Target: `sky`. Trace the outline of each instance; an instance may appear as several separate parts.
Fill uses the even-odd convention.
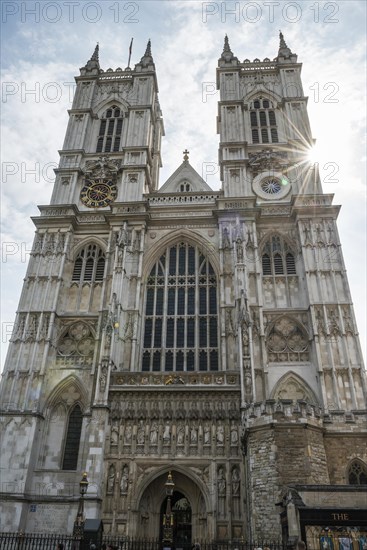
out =
[[[2,240],[1,277],[1,365],[3,363],[19,300],[35,229],[30,217],[38,215],[37,205],[49,204],[59,152],[62,147],[74,90],[74,77],[91,56],[98,41],[100,48],[100,66],[105,70],[127,67],[130,41],[133,37],[131,67],[141,59],[150,38],[159,84],[159,94],[166,134],[162,144],[163,166],[160,179],[161,186],[182,161],[182,152],[186,147],[190,152],[190,162],[214,190],[220,187],[219,173],[207,175],[204,166],[217,164],[219,137],[216,133],[216,122],[218,94],[214,89],[217,63],[222,51],[224,36],[228,35],[232,51],[241,60],[267,57],[272,59],[277,55],[280,29],[288,45],[303,65],[302,76],[313,136],[317,140],[316,155],[324,192],[334,194],[334,204],[342,205],[338,225],[363,352],[366,348],[366,111],[365,102],[366,2],[357,0],[337,1],[277,1],[203,2],[195,0],[137,1],[102,0],[98,2],[82,0],[32,1],[3,0],[1,4],[1,68],[2,86],[1,109],[2,132],[1,137],[1,208]],[[203,90],[214,90],[206,95]]]

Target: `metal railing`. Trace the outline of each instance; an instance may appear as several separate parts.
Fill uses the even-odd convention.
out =
[[[18,532],[20,533],[0,533],[0,550],[56,550],[59,543],[62,543],[64,550],[89,550],[93,541],[85,539],[77,540],[70,534],[57,534],[27,533]],[[286,545],[280,541],[275,540],[271,541],[267,540],[259,541],[227,540],[221,540],[219,541],[195,541],[195,546],[193,543],[177,542],[173,546],[175,550],[286,550]],[[162,550],[162,541],[158,539],[133,539],[122,536],[105,534],[102,538],[101,549],[97,546],[96,550],[105,550],[109,546],[114,550]]]

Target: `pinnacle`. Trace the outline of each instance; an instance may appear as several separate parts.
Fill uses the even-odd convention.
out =
[[[95,48],[94,52],[91,58],[92,61],[96,61],[99,62],[99,44],[98,42]]]
[[[144,56],[147,57],[152,57],[151,48],[151,41],[149,38],[146,49]]]

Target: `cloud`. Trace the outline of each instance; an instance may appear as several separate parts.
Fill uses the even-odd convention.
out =
[[[365,172],[365,107],[363,93],[365,89],[364,28],[365,2],[338,2],[335,15],[324,3],[301,2],[301,18],[296,23],[291,23],[292,12],[284,12],[284,2],[275,8],[273,20],[265,3],[259,2],[262,17],[255,23],[250,22],[253,12],[245,11],[246,2],[139,2],[137,14],[132,15],[121,8],[121,3],[101,2],[102,16],[96,23],[91,22],[92,12],[82,14],[82,4],[76,7],[74,23],[64,10],[60,22],[53,24],[42,17],[37,25],[29,16],[23,23],[20,14],[9,19],[5,45],[7,54],[2,73],[2,82],[14,84],[16,92],[2,99],[3,232],[6,240],[31,242],[34,228],[29,216],[38,214],[36,204],[48,204],[52,190],[53,170],[44,169],[51,163],[57,163],[67,125],[67,111],[71,106],[69,94],[74,76],[90,57],[98,40],[102,68],[126,66],[130,39],[134,36],[132,65],[143,55],[148,38],[152,38],[152,50],[157,69],[161,103],[166,131],[162,146],[163,165],[160,184],[164,182],[182,161],[182,151],[187,147],[190,151],[190,163],[201,174],[204,162],[217,162],[219,137],[216,133],[217,104],[220,94],[214,89],[204,98],[205,83],[215,84],[217,61],[222,51],[224,35],[228,34],[233,53],[241,60],[276,56],[278,47],[278,28],[282,29],[287,43],[303,65],[303,82],[313,134],[321,146],[320,170],[325,193],[335,193],[334,203],[343,205],[339,219],[339,226],[364,349],[366,328],[365,311],[365,183],[362,176]],[[13,316],[17,305],[24,265],[13,258],[3,270],[7,292],[6,316]],[[220,187],[219,173],[207,179],[209,184],[216,189]],[[330,177],[331,169],[325,167],[328,162],[337,164],[338,171],[335,177]],[[209,5],[219,9],[213,14],[202,13]],[[239,15],[230,13],[231,4],[239,6]],[[58,101],[51,101],[58,89],[62,91]],[[38,174],[30,174],[38,162]],[[326,23],[328,17],[339,22]],[[36,89],[36,95],[27,92]]]

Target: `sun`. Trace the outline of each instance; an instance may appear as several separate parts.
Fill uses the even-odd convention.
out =
[[[315,143],[307,149],[307,160],[312,164],[314,164],[319,163],[322,155],[320,148],[321,147],[316,144],[318,143]]]

